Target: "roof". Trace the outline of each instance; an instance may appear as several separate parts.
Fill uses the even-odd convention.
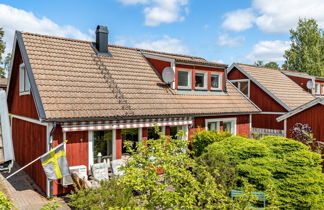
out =
[[[46,120],[71,119],[132,118],[136,116],[192,115],[238,113],[246,113],[259,112],[259,109],[240,93],[232,85],[228,85],[228,95],[211,95],[207,96],[197,95],[176,95],[170,88],[166,87],[159,76],[139,51],[143,51],[136,48],[132,48],[109,45],[109,50],[112,56],[97,56],[91,46],[91,42],[27,33],[22,33],[22,37],[29,60],[31,69],[34,76],[36,85],[45,114]],[[167,56],[180,57],[189,60],[193,58],[186,56],[174,54],[160,53]]]
[[[305,78],[308,79],[314,79],[314,76],[312,76],[304,72],[295,71],[289,70],[279,70],[286,75],[292,76]]]
[[[293,110],[277,118],[278,123],[279,122],[295,115],[301,112],[318,104],[320,104],[324,105],[324,98],[317,98],[313,100],[296,108]]]
[[[231,70],[234,66],[253,81],[256,84],[268,94],[289,111],[298,107],[314,99],[314,97],[297,84],[284,74],[283,74],[281,70],[271,68],[252,66],[254,65],[240,64],[235,64],[229,69]]]
[[[0,78],[0,87],[6,87],[7,85],[7,78]]]

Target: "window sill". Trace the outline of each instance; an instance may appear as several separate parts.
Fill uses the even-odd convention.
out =
[[[19,96],[26,95],[30,95],[30,91],[26,91],[22,92],[19,92]]]

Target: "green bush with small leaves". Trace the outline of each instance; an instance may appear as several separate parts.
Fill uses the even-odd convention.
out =
[[[194,156],[198,157],[203,153],[206,151],[205,148],[212,143],[221,141],[231,136],[231,133],[227,132],[217,131],[208,131],[201,129],[200,129],[192,136],[191,145]]]
[[[14,205],[7,197],[4,193],[0,191],[0,209],[7,210],[9,210],[13,208],[14,206]]]
[[[210,169],[208,170],[216,170],[220,167],[207,163],[215,158],[222,156],[224,160],[229,160],[236,168],[238,176],[232,187],[238,189],[242,188],[242,179],[247,179],[247,181],[255,187],[255,190],[264,192],[271,196],[267,198],[269,204],[278,206],[283,209],[322,209],[324,205],[324,176],[321,170],[321,159],[320,155],[309,150],[308,147],[294,140],[281,137],[269,136],[256,140],[236,136],[228,138],[222,141],[209,145],[206,149],[206,153],[202,154],[199,158],[201,162],[205,162]]]

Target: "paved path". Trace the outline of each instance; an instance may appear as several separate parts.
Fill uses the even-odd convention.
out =
[[[6,173],[0,174],[0,190],[4,192],[12,201],[17,209],[28,210],[37,210],[49,202],[42,194],[41,190],[39,188],[27,174],[23,170],[16,175],[11,178],[7,181],[4,177],[6,177],[10,174]],[[59,209],[70,209],[61,199],[57,199],[62,207]],[[16,163],[11,172],[12,173],[20,168]]]

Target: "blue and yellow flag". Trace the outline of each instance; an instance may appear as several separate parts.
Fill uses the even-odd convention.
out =
[[[68,163],[66,158],[66,154],[64,148],[64,144],[66,143],[63,143],[58,146],[54,148],[48,153],[44,154],[40,159],[46,175],[49,180],[55,180],[60,179],[66,176],[69,176],[70,174]]]

